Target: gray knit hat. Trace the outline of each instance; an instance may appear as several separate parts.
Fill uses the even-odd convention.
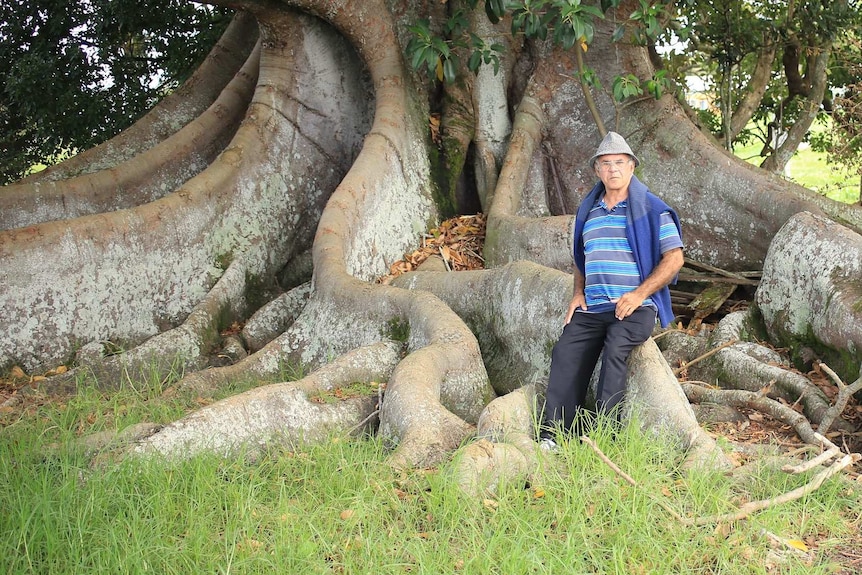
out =
[[[611,154],[627,154],[634,160],[636,168],[640,163],[639,159],[635,155],[623,137],[619,134],[610,130],[604,138],[598,147],[595,153],[589,160],[589,165],[594,168],[596,159],[601,156]]]

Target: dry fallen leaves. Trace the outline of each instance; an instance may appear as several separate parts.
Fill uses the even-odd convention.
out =
[[[444,221],[436,228],[431,229],[424,237],[422,246],[410,254],[405,254],[404,259],[395,262],[390,266],[389,275],[379,278],[378,283],[388,284],[396,277],[404,273],[413,271],[432,256],[442,257],[447,270],[456,271],[483,269],[484,263],[482,252],[485,235],[485,218],[483,214],[456,216]]]

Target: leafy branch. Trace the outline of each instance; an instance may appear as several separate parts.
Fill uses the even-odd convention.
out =
[[[513,36],[521,35],[529,39],[545,40],[550,36],[554,43],[568,50],[577,46],[576,59],[580,83],[587,99],[592,102],[590,88],[599,86],[597,72],[584,65],[582,54],[587,51],[594,37],[596,19],[603,19],[606,11],[619,6],[621,0],[601,0],[598,7],[581,0],[484,0],[484,10],[490,21],[496,24],[508,15],[511,17],[511,32]],[[468,32],[469,22],[465,9],[458,9],[449,18],[442,28],[443,38],[432,31],[429,20],[422,20],[408,28],[414,34],[406,49],[412,66],[416,70],[425,69],[430,77],[449,83],[456,81],[459,64],[456,48],[471,50],[466,67],[475,74],[483,64],[493,65],[495,74],[499,72],[500,60],[505,47],[498,43],[489,44],[477,35]],[[651,79],[642,80],[631,74],[614,78],[612,90],[613,99],[618,102],[645,94],[659,99],[672,85],[665,71],[658,71]],[[640,6],[631,15],[627,22],[634,25],[636,42],[655,39],[664,29],[668,14],[663,1],[651,3],[647,0],[640,0]],[[613,41],[622,40],[625,30],[625,22],[615,30]],[[596,110],[590,106],[601,132],[605,131]],[[479,0],[467,0],[469,10],[476,9]]]

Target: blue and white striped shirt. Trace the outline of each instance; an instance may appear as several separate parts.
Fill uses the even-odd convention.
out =
[[[625,293],[632,291],[640,285],[641,279],[631,246],[626,235],[627,212],[628,206],[626,201],[622,201],[609,210],[603,199],[599,199],[594,205],[587,217],[583,232],[583,237],[585,256],[585,297],[589,313],[600,313],[614,310],[616,301]],[[661,215],[660,240],[660,252],[664,253],[671,249],[683,247],[678,231],[669,213],[665,211]],[[642,305],[656,307],[651,298],[647,298]]]

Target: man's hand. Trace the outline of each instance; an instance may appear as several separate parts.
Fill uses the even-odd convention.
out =
[[[584,290],[585,290],[585,281],[576,265],[573,271],[573,278],[574,282],[573,289],[573,297],[570,303],[566,316],[564,325],[567,325],[571,320],[576,309],[580,308],[586,311],[587,307]]]
[[[639,295],[638,290],[636,290],[623,294],[620,298],[616,300],[615,316],[618,320],[622,320],[629,316],[641,306],[646,298]]]
[[[587,305],[585,299],[585,295],[582,293],[576,293],[570,303],[565,320],[565,324],[570,323],[571,319],[577,308],[587,310]]]
[[[616,302],[615,317],[620,320],[624,319],[630,315],[642,305],[645,299],[669,283],[684,265],[683,249],[675,248],[664,253],[659,263],[650,275],[638,288],[621,296]]]

